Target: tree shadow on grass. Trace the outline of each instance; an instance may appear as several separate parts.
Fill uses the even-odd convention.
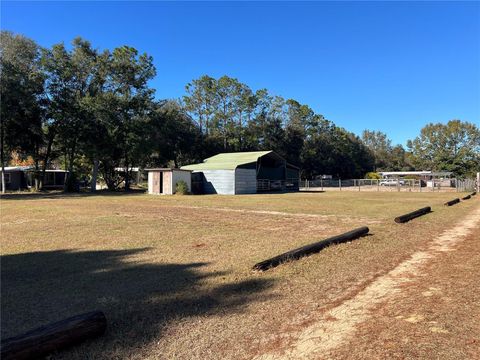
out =
[[[121,196],[144,195],[146,194],[146,190],[140,190],[134,189],[126,192],[124,191],[97,190],[96,192],[87,192],[83,191],[79,192],[66,192],[58,190],[45,191],[37,192],[27,192],[29,191],[7,193],[5,194],[0,194],[0,201],[9,200],[31,200],[54,199],[77,198],[91,197],[102,196]]]
[[[202,269],[207,263],[167,264],[155,264],[141,263],[134,257],[144,254],[148,249],[97,251],[77,251],[65,250],[7,255],[1,257],[1,292],[2,296],[1,319],[2,338],[13,336],[35,327],[81,313],[97,309],[105,312],[108,325],[107,334],[98,339],[84,344],[72,352],[62,353],[68,357],[75,355],[82,358],[108,358],[116,354],[123,358],[127,358],[136,353],[145,345],[160,338],[169,323],[195,316],[205,316],[240,311],[249,303],[265,296],[260,295],[272,285],[268,280],[260,279],[226,283],[222,272],[207,272]]]

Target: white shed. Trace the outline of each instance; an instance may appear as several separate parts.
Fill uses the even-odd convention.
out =
[[[186,170],[174,168],[154,168],[145,170],[148,171],[148,194],[165,194],[170,195],[176,193],[176,184],[180,181],[184,181],[187,185],[188,191],[191,192],[191,170]]]

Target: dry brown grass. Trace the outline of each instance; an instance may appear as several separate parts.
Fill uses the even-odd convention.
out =
[[[243,196],[149,196],[145,195],[45,196],[28,195],[1,199],[2,337],[10,336],[41,324],[89,310],[100,309],[105,312],[109,323],[108,333],[103,337],[56,356],[62,358],[240,359],[288,344],[291,332],[311,322],[327,309],[356,293],[377,276],[388,271],[475,206],[476,199],[448,208],[441,205],[453,195],[442,193],[382,193],[326,192]],[[263,273],[256,273],[249,270],[256,262],[298,246],[349,230],[366,224],[373,235],[353,242],[327,248],[320,253]],[[403,225],[395,224],[392,217],[431,204],[433,213]]]
[[[375,311],[375,317],[360,326],[354,339],[331,355],[335,359],[446,359],[480,359],[480,228],[475,234],[471,235],[452,252],[448,252],[430,262],[423,271],[423,276],[404,286],[400,295],[393,301],[384,304]]]

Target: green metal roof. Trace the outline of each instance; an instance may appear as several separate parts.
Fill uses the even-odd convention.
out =
[[[247,152],[225,153],[221,153],[209,158],[205,159],[203,163],[187,165],[180,168],[182,169],[187,170],[197,171],[206,170],[235,170],[238,166],[256,162],[258,158],[273,152],[274,151],[257,151],[255,152]]]

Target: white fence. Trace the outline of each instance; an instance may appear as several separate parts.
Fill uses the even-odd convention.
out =
[[[322,191],[326,190],[367,191],[389,191],[428,192],[459,192],[474,191],[476,184],[474,179],[457,179],[453,179],[435,180],[425,180],[403,179],[399,180],[395,179],[383,179],[379,180],[367,179],[335,179],[303,180],[300,183],[300,190]]]

